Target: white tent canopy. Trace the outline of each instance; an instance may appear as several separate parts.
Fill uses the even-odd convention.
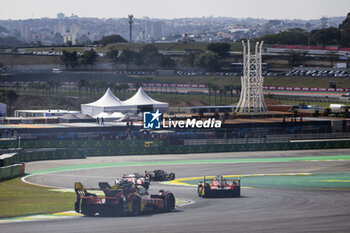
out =
[[[168,103],[158,101],[153,99],[146,94],[144,90],[143,90],[141,86],[135,95],[134,95],[129,99],[122,102],[123,108],[133,110],[137,112],[152,111],[159,109],[159,111],[163,113],[168,112],[169,107]]]
[[[93,116],[97,115],[102,112],[113,112],[113,110],[118,111],[115,107],[121,106],[121,101],[114,95],[110,89],[111,88],[108,88],[105,94],[98,100],[94,102],[86,104],[81,104],[82,113],[87,114],[91,116]]]
[[[124,101],[120,101],[112,92],[109,87],[104,95],[98,100],[94,102],[86,104],[81,104],[82,113],[87,114],[91,116],[97,117],[98,114],[104,112],[109,113],[113,112],[130,113],[136,113],[146,111],[153,111],[158,110],[163,113],[169,112],[168,111],[169,104],[164,102],[157,101],[148,96],[141,87],[140,87],[135,95],[128,99]]]
[[[123,105],[129,105],[133,106],[138,105],[155,105],[165,107],[169,107],[169,104],[164,102],[160,102],[149,97],[142,88],[141,86],[134,96],[133,95],[130,99],[123,101]]]
[[[85,105],[99,106],[103,107],[107,107],[121,105],[121,101],[114,95],[110,89],[111,88],[108,88],[105,94],[98,100],[94,102]]]

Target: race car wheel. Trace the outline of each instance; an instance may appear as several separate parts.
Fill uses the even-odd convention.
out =
[[[85,198],[83,200],[82,198],[81,207],[81,213],[86,216],[95,216],[96,212],[97,214],[97,209],[95,205],[88,204],[85,202],[87,202]],[[97,195],[93,194],[88,193],[90,194],[86,195],[88,197],[97,197]]]
[[[239,197],[240,197],[241,193],[240,195],[240,186],[239,186],[237,187],[236,188],[236,195],[234,196]]]
[[[203,186],[201,185],[199,185],[197,189],[198,196],[201,197],[202,195],[203,190]]]
[[[208,183],[205,183],[205,184],[202,190],[202,197],[207,198],[205,197],[209,197],[210,189],[210,187]]]
[[[139,215],[141,211],[141,204],[139,199],[135,197],[132,201],[132,209],[131,214],[135,216]]]
[[[175,178],[175,173],[170,173],[170,180],[174,180]]]
[[[95,206],[94,205],[90,205],[86,204],[83,202],[82,201],[81,209],[81,213],[86,216],[93,216],[95,215],[97,211]]]
[[[145,184],[144,182],[142,186],[147,190],[149,189],[149,185],[151,185],[147,182],[145,182]]]
[[[231,193],[231,197],[240,197],[240,186],[236,186],[232,191]]]
[[[164,211],[168,211],[168,212],[174,209],[175,207],[175,198],[173,194],[172,193],[168,193],[165,198]]]

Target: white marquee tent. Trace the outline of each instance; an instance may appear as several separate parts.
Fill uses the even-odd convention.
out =
[[[118,107],[120,107],[122,103],[121,102],[112,92],[109,87],[105,94],[98,100],[94,102],[86,104],[82,104],[81,107],[82,113],[87,114],[91,116],[95,116],[102,112],[118,112]]]
[[[109,113],[115,112],[128,113],[136,113],[146,111],[154,111],[158,109],[163,113],[169,112],[168,111],[169,104],[164,102],[157,101],[148,96],[141,87],[140,87],[135,95],[128,99],[124,101],[120,101],[112,92],[109,87],[104,95],[98,100],[94,102],[86,104],[82,104],[81,107],[82,113],[87,114],[91,116],[96,116],[102,112]]]
[[[148,96],[144,91],[142,87],[140,87],[135,95],[130,98],[129,99],[122,102],[122,105],[127,108],[133,109],[137,109],[138,112],[149,111],[151,111],[159,109],[159,111],[163,113],[168,112],[169,104],[164,102],[157,101]]]

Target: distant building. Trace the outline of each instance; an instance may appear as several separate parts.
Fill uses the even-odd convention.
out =
[[[58,13],[57,15],[57,19],[64,19],[65,15],[64,13]]]
[[[63,36],[64,42],[65,43],[67,43],[69,41],[73,42],[72,39],[72,38],[71,34],[68,33]]]
[[[80,34],[80,28],[77,24],[73,24],[71,27],[71,40],[73,45],[76,44],[76,40],[77,40]]]
[[[67,29],[66,25],[65,25],[60,22],[55,26],[55,31],[56,33],[60,33],[61,35],[65,35],[67,31]]]
[[[30,39],[30,29],[28,24],[23,24],[21,30],[21,38],[25,40],[25,41],[29,41]]]
[[[283,25],[283,21],[281,20],[270,20],[266,23],[272,26],[279,26]]]
[[[151,40],[159,40],[163,37],[165,36],[165,23],[162,21],[146,21],[145,29],[146,39]]]
[[[323,28],[327,28],[328,26],[328,18],[327,17],[323,17],[320,19],[321,23],[321,27]]]
[[[6,117],[7,115],[7,111],[6,104],[2,103],[0,103],[0,117]]]
[[[310,23],[306,23],[305,26],[306,31],[310,32],[312,29],[312,25]]]

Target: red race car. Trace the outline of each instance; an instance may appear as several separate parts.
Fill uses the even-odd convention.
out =
[[[172,211],[175,207],[175,198],[172,192],[160,190],[158,195],[149,195],[147,191],[143,186],[135,185],[134,183],[126,181],[122,181],[118,183],[111,187],[107,182],[99,182],[99,189],[93,188],[86,189],[80,182],[75,182],[75,191],[77,195],[77,199],[75,203],[75,211],[83,214],[86,216],[104,215],[105,216],[115,216],[129,213],[130,214],[135,216],[147,211]],[[104,194],[103,198],[95,194],[88,192],[88,190],[102,190]]]
[[[221,175],[219,175],[214,178],[210,179],[205,178],[204,176],[204,181],[199,182],[197,192],[198,192],[198,196],[206,198],[207,197],[240,197],[240,177],[228,179],[229,178],[225,178]]]

